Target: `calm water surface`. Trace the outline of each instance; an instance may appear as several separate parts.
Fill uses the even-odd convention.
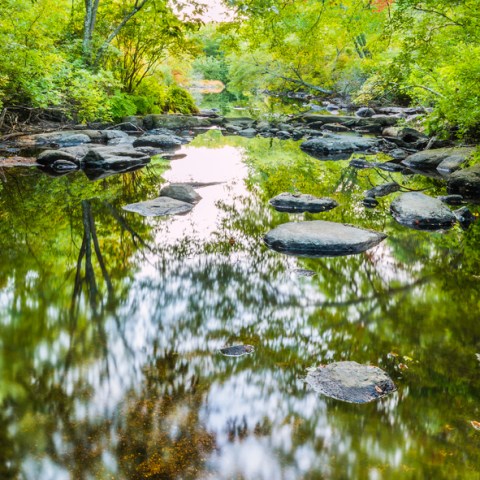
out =
[[[480,478],[480,434],[469,422],[480,419],[480,347],[480,226],[443,232],[418,232],[397,225],[388,214],[389,198],[375,210],[366,210],[361,203],[363,191],[393,178],[408,188],[427,189],[431,196],[445,191],[438,180],[369,170],[351,170],[346,162],[320,162],[302,153],[296,143],[265,139],[222,138],[219,132],[209,132],[181,150],[187,157],[169,162],[157,159],[142,170],[90,183],[81,172],[53,179],[33,168],[0,170],[0,479],[242,479],[246,480]],[[364,254],[330,259],[297,259],[267,250],[261,238],[271,228],[285,221],[322,218],[387,232],[388,240]],[[392,375],[399,391],[373,404],[350,405],[312,393],[303,380],[309,367],[342,359],[378,365]],[[122,205],[155,197],[165,182],[197,182],[202,200],[188,215],[171,218],[146,218],[122,210]],[[282,191],[294,191],[333,196],[341,206],[324,214],[287,215],[271,210],[267,200]],[[253,344],[256,353],[238,358],[225,358],[216,351],[225,345]],[[314,276],[301,276],[299,269],[312,270]]]

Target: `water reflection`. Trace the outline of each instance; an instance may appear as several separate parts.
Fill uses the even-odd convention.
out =
[[[0,185],[0,322],[1,354],[0,477],[33,479],[92,478],[144,479],[207,478],[277,479],[320,478],[474,478],[479,459],[477,434],[467,421],[480,418],[478,363],[474,354],[480,351],[480,328],[477,316],[480,227],[474,226],[464,233],[457,227],[447,234],[416,232],[401,227],[390,218],[387,199],[372,213],[361,206],[362,192],[383,181],[377,172],[348,169],[345,162],[321,163],[307,157],[294,142],[220,137],[213,131],[181,150],[187,157],[168,163],[157,161],[139,171],[90,183],[81,173],[53,179],[29,170],[9,171]],[[364,255],[325,259],[294,259],[270,251],[263,246],[263,233],[292,218],[328,219],[386,231],[390,238]],[[308,367],[333,360],[352,360],[380,365],[393,377],[400,391],[372,405],[348,405],[313,394],[302,381]],[[121,210],[124,204],[155,197],[165,181],[209,183],[198,190],[204,199],[185,217],[147,219]],[[293,216],[273,211],[266,200],[293,187],[307,193],[334,196],[341,206],[331,212]],[[255,346],[255,354],[238,358],[222,357],[216,349],[236,342]],[[441,192],[443,186],[422,177],[392,177],[407,186]],[[309,269],[317,274],[311,277],[291,276],[293,268]]]

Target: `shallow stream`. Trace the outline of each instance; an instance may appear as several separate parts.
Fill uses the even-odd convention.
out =
[[[392,179],[409,189],[426,189],[430,196],[446,192],[442,182],[417,175],[404,176],[371,169],[355,170],[345,161],[321,162],[302,152],[296,142],[257,138],[223,137],[217,130],[201,135],[179,151],[187,157],[169,162],[156,158],[142,170],[90,183],[81,171],[54,179],[34,168],[0,169],[0,479],[243,479],[247,480],[480,478],[480,434],[469,422],[480,421],[480,224],[461,231],[459,225],[447,233],[416,231],[396,224],[389,212],[390,195],[374,211],[362,205],[363,191]],[[327,219],[385,232],[389,238],[364,254],[334,258],[313,259],[289,257],[266,249],[262,235],[283,222],[303,219]],[[377,365],[389,373],[399,390],[375,403],[354,406],[313,393],[304,380],[308,368],[342,359]],[[160,186],[168,182],[195,182],[202,200],[188,215],[165,218],[146,218],[122,210],[123,205],[156,197]],[[286,190],[334,197],[340,205],[326,213],[297,215],[276,212],[267,204],[270,198]],[[239,344],[253,345],[255,353],[236,358],[221,356],[219,348]]]

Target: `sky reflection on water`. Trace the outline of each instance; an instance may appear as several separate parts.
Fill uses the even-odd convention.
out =
[[[384,207],[372,213],[360,208],[358,192],[368,187],[372,174],[364,171],[351,179],[342,173],[346,188],[334,184],[345,165],[318,164],[292,144],[260,139],[221,139],[207,148],[209,137],[200,137],[180,151],[188,156],[172,162],[165,172],[155,163],[142,171],[91,184],[78,175],[49,180],[33,172],[12,175],[0,191],[0,211],[6,227],[1,232],[0,322],[2,335],[1,392],[4,413],[0,417],[0,478],[53,479],[73,478],[188,479],[444,478],[477,478],[479,435],[468,426],[468,420],[480,419],[478,363],[473,353],[480,351],[476,269],[479,262],[474,250],[480,233],[477,225],[464,234],[458,228],[447,234],[415,232],[395,224]],[[274,212],[265,200],[288,183],[318,190],[319,195],[335,195],[341,206],[325,215],[304,216],[346,222],[386,231],[390,238],[365,254],[331,259],[296,259],[267,250],[261,236],[284,220],[304,218]],[[308,367],[336,360],[352,360],[379,365],[393,377],[399,391],[373,404],[354,406],[316,395],[303,381]],[[203,199],[188,215],[171,218],[145,218],[121,210],[122,205],[155,197],[164,182],[222,182],[197,189]],[[79,265],[85,214],[89,213],[95,225],[106,273],[93,256],[91,276]],[[227,359],[217,352],[220,347],[244,343],[255,346],[255,354]],[[254,160],[274,156],[279,166],[271,171]],[[297,267],[315,271],[313,278],[294,275]],[[322,183],[305,168],[321,168]],[[290,179],[283,175],[282,162],[288,162]],[[92,286],[97,287],[96,302],[92,302]]]

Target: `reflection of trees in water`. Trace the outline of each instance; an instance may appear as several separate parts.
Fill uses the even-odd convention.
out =
[[[464,464],[473,465],[478,457],[462,426],[478,398],[479,386],[472,358],[480,335],[475,305],[478,282],[472,275],[478,265],[478,226],[463,235],[454,231],[445,236],[411,231],[391,223],[386,215],[343,208],[328,213],[328,219],[386,228],[391,237],[378,249],[365,255],[327,259],[290,259],[262,247],[262,234],[290,217],[274,212],[255,198],[229,198],[216,204],[222,213],[210,242],[199,241],[193,234],[172,245],[152,242],[162,238],[164,223],[149,224],[137,216],[123,214],[111,190],[116,183],[105,183],[106,197],[65,179],[56,193],[17,178],[17,194],[10,185],[12,197],[0,196],[3,210],[13,215],[1,230],[0,258],[9,269],[0,273],[2,283],[12,285],[12,297],[6,296],[12,321],[0,325],[4,345],[18,345],[21,336],[23,350],[4,354],[12,368],[6,376],[22,393],[3,395],[5,409],[0,426],[0,440],[15,447],[1,449],[7,474],[14,478],[28,453],[46,457],[79,479],[110,474],[133,478],[193,478],[208,474],[210,463],[231,448],[240,450],[250,443],[266,452],[276,472],[285,468],[303,474],[297,451],[316,459],[310,463],[311,479],[322,475],[359,477],[369,465],[379,465],[386,473],[399,457],[404,464],[413,465],[427,477],[432,466],[421,466],[421,460],[443,446],[448,454],[465,451]],[[377,363],[389,371],[400,385],[399,395],[363,409],[319,398],[305,390],[300,378],[308,366],[333,359]],[[124,374],[128,389],[109,404],[122,404],[119,411],[95,411],[96,392],[106,392]],[[226,343],[252,343],[256,354],[240,359],[224,359],[214,351]],[[360,179],[347,176],[338,185],[347,204],[358,192],[353,185]],[[317,272],[312,279],[297,279],[285,270],[299,265]],[[408,370],[399,371],[397,361],[386,358],[390,351],[413,357]],[[125,182],[119,198],[131,197],[138,184]],[[109,471],[107,456],[112,455],[121,472]],[[134,274],[150,261],[149,274]],[[40,203],[48,214],[34,217]],[[454,459],[444,473],[462,465]],[[458,411],[446,412],[445,405],[459,405]],[[453,434],[445,427],[446,421],[456,429]],[[309,166],[303,174],[306,179],[312,172]],[[139,348],[137,335],[146,339]],[[44,348],[49,352],[46,359],[40,353]],[[13,236],[5,229],[13,225]]]
[[[118,441],[117,454],[121,470],[128,479],[151,479],[166,480],[178,478],[200,478],[205,471],[205,464],[208,457],[215,448],[215,437],[206,430],[199,417],[199,411],[205,396],[205,387],[197,376],[190,376],[182,364],[183,360],[171,352],[159,358],[152,364],[144,369],[144,378],[140,392],[132,391],[127,394],[124,403],[121,421],[117,428]]]

